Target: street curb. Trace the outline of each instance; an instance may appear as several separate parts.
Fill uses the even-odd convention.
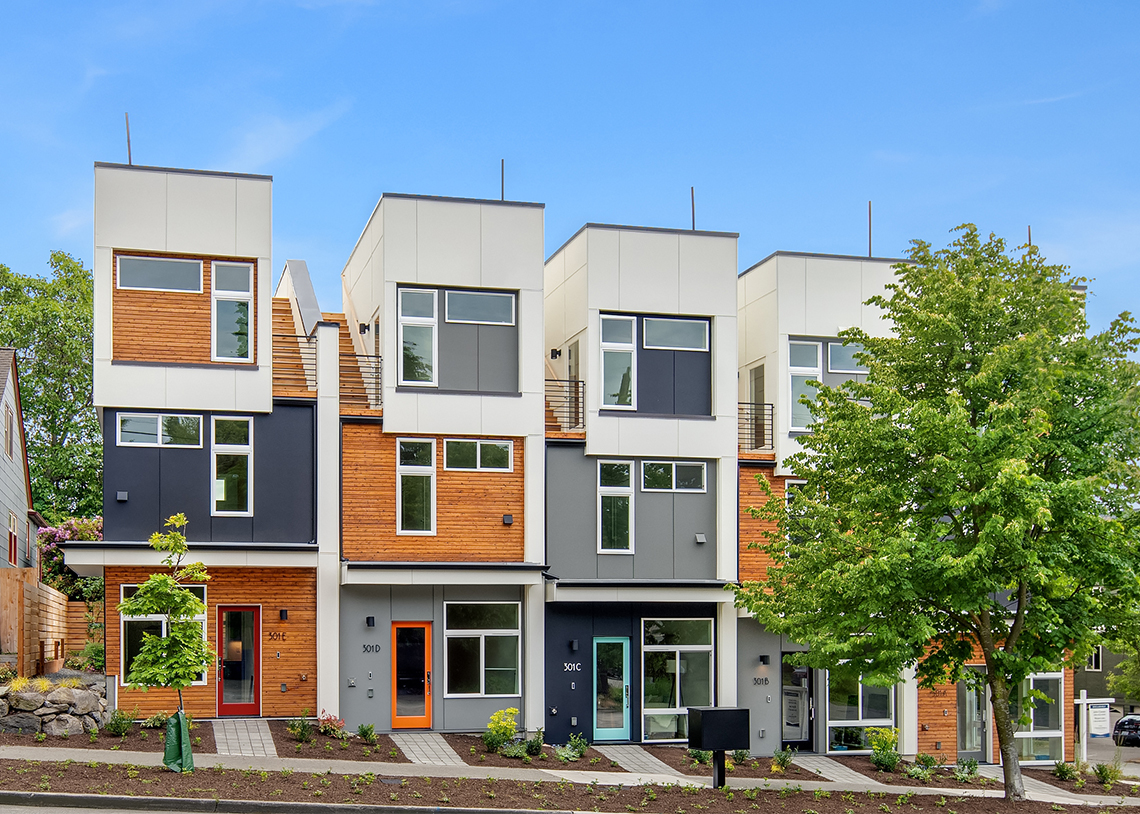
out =
[[[217,814],[279,814],[285,805],[291,811],[320,812],[324,814],[444,814],[507,814],[503,809],[464,808],[417,806],[396,806],[364,804],[229,800],[136,796],[92,795],[39,792],[0,791],[0,807],[11,805],[27,807],[81,807],[116,810],[145,811],[160,809],[183,812],[213,812]],[[543,810],[511,809],[512,814],[577,814],[573,811],[550,809]]]

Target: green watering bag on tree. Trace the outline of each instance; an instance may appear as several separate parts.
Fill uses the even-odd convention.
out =
[[[171,770],[177,772],[194,772],[194,764],[192,756],[188,722],[183,712],[179,711],[168,719],[167,723],[163,763]]]

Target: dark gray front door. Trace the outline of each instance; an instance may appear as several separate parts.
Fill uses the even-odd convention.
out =
[[[972,759],[982,762],[986,762],[987,718],[986,691],[984,681],[986,668],[973,667],[969,668],[975,675],[976,681],[960,681],[957,685],[957,752],[959,758]]]

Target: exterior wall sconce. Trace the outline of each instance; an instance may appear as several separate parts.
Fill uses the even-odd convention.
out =
[[[367,627],[371,628],[375,626],[375,616],[367,616],[365,622]]]
[[[696,533],[695,540],[696,544],[706,544],[707,540],[705,533]]]
[[[550,351],[550,356],[551,360],[559,359],[562,354],[561,349],[553,348]]]
[[[759,656],[759,663],[762,665],[770,665],[770,656],[767,654],[763,654]]]
[[[502,518],[503,524],[509,526],[513,524],[513,514],[504,514]]]
[[[288,621],[288,609],[280,609],[279,616],[281,621]]]
[[[370,324],[362,322],[359,325],[359,333],[364,334],[370,330]]]
[[[579,648],[579,643],[578,639],[571,639],[569,643],[571,651],[577,651]]]
[[[128,502],[128,491],[116,491],[116,498],[117,502]]]

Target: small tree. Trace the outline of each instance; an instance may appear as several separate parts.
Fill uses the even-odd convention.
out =
[[[148,542],[155,550],[166,553],[163,563],[170,569],[168,573],[153,574],[129,597],[119,604],[119,613],[124,616],[160,615],[164,617],[166,635],[161,637],[145,634],[126,678],[127,684],[145,689],[152,687],[168,687],[178,691],[178,719],[184,736],[185,724],[183,690],[205,673],[216,656],[208,644],[200,623],[193,619],[207,610],[201,600],[183,584],[205,582],[210,578],[201,562],[183,564],[188,548],[184,531],[188,523],[184,514],[179,513],[168,518],[164,525],[170,531],[154,533]],[[171,730],[168,726],[167,766],[171,766],[170,756]],[[189,738],[181,738],[185,743],[185,758],[189,758]],[[170,727],[176,725],[173,718]]]
[[[816,422],[788,466],[804,482],[790,505],[770,498],[757,512],[777,527],[764,548],[772,560],[765,581],[741,586],[736,599],[770,630],[810,647],[796,662],[880,684],[895,684],[904,668],[915,667],[921,687],[972,679],[964,666],[982,654],[1009,799],[1025,799],[1014,730],[1044,694],[1017,690],[1030,674],[1082,662],[1094,645],[1126,628],[1137,610],[1140,564],[1137,529],[1140,367],[1129,358],[1139,349],[1131,317],[1125,313],[1100,335],[1086,336],[1079,281],[1044,260],[1031,245],[1012,258],[995,236],[983,242],[972,224],[944,251],[917,241],[886,294],[868,300],[884,310],[896,335],[879,339],[854,328],[839,335],[862,345],[867,381],[820,388],[811,406]]]

